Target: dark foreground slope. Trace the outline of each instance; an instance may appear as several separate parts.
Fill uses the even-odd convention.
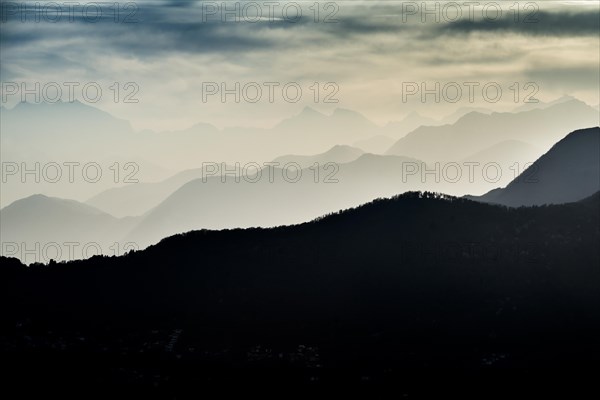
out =
[[[598,366],[600,329],[599,196],[571,204],[513,209],[431,194],[409,193],[390,200],[382,200],[307,224],[266,230],[198,231],[166,239],[151,248],[119,258],[97,258],[63,265],[24,267],[13,260],[2,261],[2,358],[13,364],[12,371],[25,380],[33,376],[45,384],[59,385],[76,382],[89,388],[119,385],[171,395],[181,390],[198,390],[204,383],[250,381],[265,384],[362,384],[395,383],[395,393],[417,395],[433,391],[464,394],[489,378],[517,375],[535,389],[553,391],[553,377],[585,379]],[[511,386],[496,383],[486,398]],[[542,388],[531,382],[540,373],[546,383]],[[582,381],[569,390],[582,389]]]

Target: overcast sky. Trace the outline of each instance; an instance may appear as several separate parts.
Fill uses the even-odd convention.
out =
[[[118,16],[106,2],[101,5],[102,17],[93,22],[97,13],[95,6],[87,6],[87,18],[82,18],[82,7],[75,7],[72,19],[68,9],[64,8],[61,21],[51,22],[57,16],[53,8],[42,9],[40,21],[3,0],[2,6],[0,75],[2,82],[39,82],[43,85],[49,82],[98,82],[104,93],[96,106],[131,121],[136,129],[170,130],[184,128],[202,120],[220,127],[238,125],[269,126],[307,106],[324,111],[339,107],[356,110],[380,124],[399,119],[413,110],[432,117],[440,117],[462,106],[481,106],[499,110],[509,110],[521,104],[527,94],[537,89],[536,99],[548,101],[565,94],[573,95],[593,105],[598,104],[600,52],[598,1],[560,2],[520,2],[518,17],[512,1],[486,2],[487,21],[482,7],[471,8],[462,1],[451,5],[428,2],[433,11],[423,24],[422,2],[370,1],[319,2],[319,22],[315,21],[315,1],[299,2],[287,7],[287,19],[282,17],[285,2],[274,2],[272,16],[267,2],[257,1],[251,6],[242,1],[237,12],[240,20],[222,20],[222,3],[188,1],[182,2],[151,1],[121,2]],[[424,103],[418,94],[403,98],[406,82],[426,82],[430,85],[456,82],[465,89],[460,102],[452,103],[443,99],[437,104],[431,94]],[[256,103],[241,100],[238,105],[231,94],[223,104],[218,94],[202,99],[203,82],[225,83],[229,88],[254,82],[262,86],[262,100]],[[115,103],[109,88],[113,82],[133,82],[139,87],[138,104]],[[501,99],[493,105],[484,101],[480,86],[497,81],[503,89]],[[303,92],[297,104],[285,101],[280,87],[291,82],[297,82]],[[473,104],[469,103],[468,89],[463,82],[478,82]],[[271,104],[265,82],[278,82]],[[20,97],[11,96],[3,105],[11,107]],[[514,81],[520,85],[519,100],[515,102]],[[322,103],[328,93],[338,103]],[[319,82],[318,104],[315,99],[314,82]],[[134,89],[119,92],[120,100]],[[501,4],[502,16],[496,14],[496,4]],[[456,4],[460,6],[461,16],[456,15]],[[298,8],[302,11],[302,17],[295,18]],[[255,16],[259,9],[263,18]]]

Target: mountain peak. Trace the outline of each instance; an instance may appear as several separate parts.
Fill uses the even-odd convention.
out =
[[[325,116],[322,113],[309,106],[305,106],[299,115],[300,116]]]
[[[570,133],[553,146],[550,150],[512,181],[503,189],[490,192],[481,197],[483,201],[501,204],[509,206],[523,206],[566,203],[580,200],[597,192],[600,188],[600,155],[598,151],[600,147],[600,127],[575,130]]]
[[[39,214],[56,214],[61,213],[67,210],[72,213],[77,213],[89,215],[104,215],[110,218],[115,218],[108,214],[89,205],[73,200],[47,196],[43,194],[35,194],[18,200],[17,200],[2,209],[2,213],[23,211],[31,216]]]
[[[54,199],[43,194],[34,194],[17,201],[28,202],[36,202],[49,201]]]
[[[369,128],[375,128],[377,124],[375,124],[361,113],[349,109],[341,108],[336,108],[331,115],[331,118],[335,118],[339,121],[343,121],[347,123],[361,124]]]
[[[579,100],[573,96],[565,94],[556,100],[552,103],[563,102],[573,100]]]

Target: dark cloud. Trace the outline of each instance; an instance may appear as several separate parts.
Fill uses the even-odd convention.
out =
[[[8,22],[1,27],[2,39],[0,45],[5,52],[19,48],[51,45],[62,42],[69,43],[70,48],[60,49],[67,51],[80,47],[81,52],[94,47],[97,52],[116,52],[138,57],[162,57],[166,53],[216,53],[221,54],[263,51],[269,51],[280,48],[304,48],[327,45],[333,42],[340,44],[354,40],[358,36],[366,36],[378,33],[392,33],[399,31],[402,27],[372,22],[364,18],[354,17],[345,19],[337,23],[317,24],[309,18],[302,18],[296,23],[278,20],[252,23],[246,22],[222,22],[218,21],[205,23],[188,18],[183,21],[178,21],[173,18],[174,13],[170,7],[166,17],[152,12],[153,19],[147,13],[139,23],[131,24],[117,24],[107,21],[92,24],[79,21],[75,23],[53,24],[37,24],[31,29],[33,24],[14,21]],[[293,35],[284,34],[287,31],[293,31]]]
[[[464,20],[439,24],[422,24],[418,20],[405,24],[398,16],[398,6],[379,5],[373,7],[340,5],[340,11],[335,17],[338,22],[328,23],[315,23],[312,15],[307,13],[295,23],[283,20],[251,22],[224,22],[217,20],[203,23],[201,2],[140,2],[131,23],[114,23],[112,15],[106,15],[95,23],[86,22],[77,12],[75,22],[33,22],[21,23],[18,15],[8,15],[8,22],[0,24],[1,35],[0,46],[8,61],[24,53],[13,50],[22,49],[41,52],[48,49],[69,54],[93,51],[97,54],[115,55],[123,57],[156,58],[178,53],[227,55],[234,53],[241,55],[259,52],[267,53],[283,49],[342,46],[357,43],[361,40],[377,34],[397,35],[401,38],[415,39],[424,44],[446,34],[466,34],[472,32],[486,32],[495,33],[512,32],[530,35],[573,36],[598,35],[600,15],[597,11],[575,13],[559,12],[538,12],[535,16],[537,23],[514,22],[512,15],[496,21],[472,21]],[[378,51],[394,53],[399,49],[389,44],[378,47]],[[65,48],[60,43],[70,43]]]
[[[531,15],[529,22],[524,15],[518,22],[514,20],[514,15],[506,15],[501,18],[494,20],[483,20],[485,19],[473,20],[465,19],[454,22],[445,23],[437,26],[437,32],[442,33],[467,34],[473,32],[485,32],[498,33],[509,32],[527,35],[558,36],[598,36],[600,32],[600,12],[597,10],[591,10],[587,12],[551,12],[539,11]]]

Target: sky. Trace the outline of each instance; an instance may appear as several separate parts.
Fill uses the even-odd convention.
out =
[[[461,107],[484,107],[499,111],[511,110],[531,99],[550,101],[568,93],[594,106],[598,104],[600,54],[599,1],[557,2],[480,1],[478,7],[468,2],[326,1],[269,2],[143,1],[118,3],[118,13],[113,3],[80,2],[71,9],[65,2],[3,2],[0,29],[0,79],[2,83],[2,105],[9,108],[22,100],[21,83],[27,88],[48,87],[44,98],[53,98],[57,84],[65,101],[72,81],[74,97],[130,121],[135,129],[176,130],[204,121],[219,127],[244,126],[268,127],[308,106],[327,113],[338,107],[356,110],[381,125],[400,119],[414,111],[438,119]],[[423,89],[432,92],[422,98]],[[100,87],[102,95],[93,94]],[[24,99],[34,101],[33,94]],[[224,88],[229,94],[221,96]]]

